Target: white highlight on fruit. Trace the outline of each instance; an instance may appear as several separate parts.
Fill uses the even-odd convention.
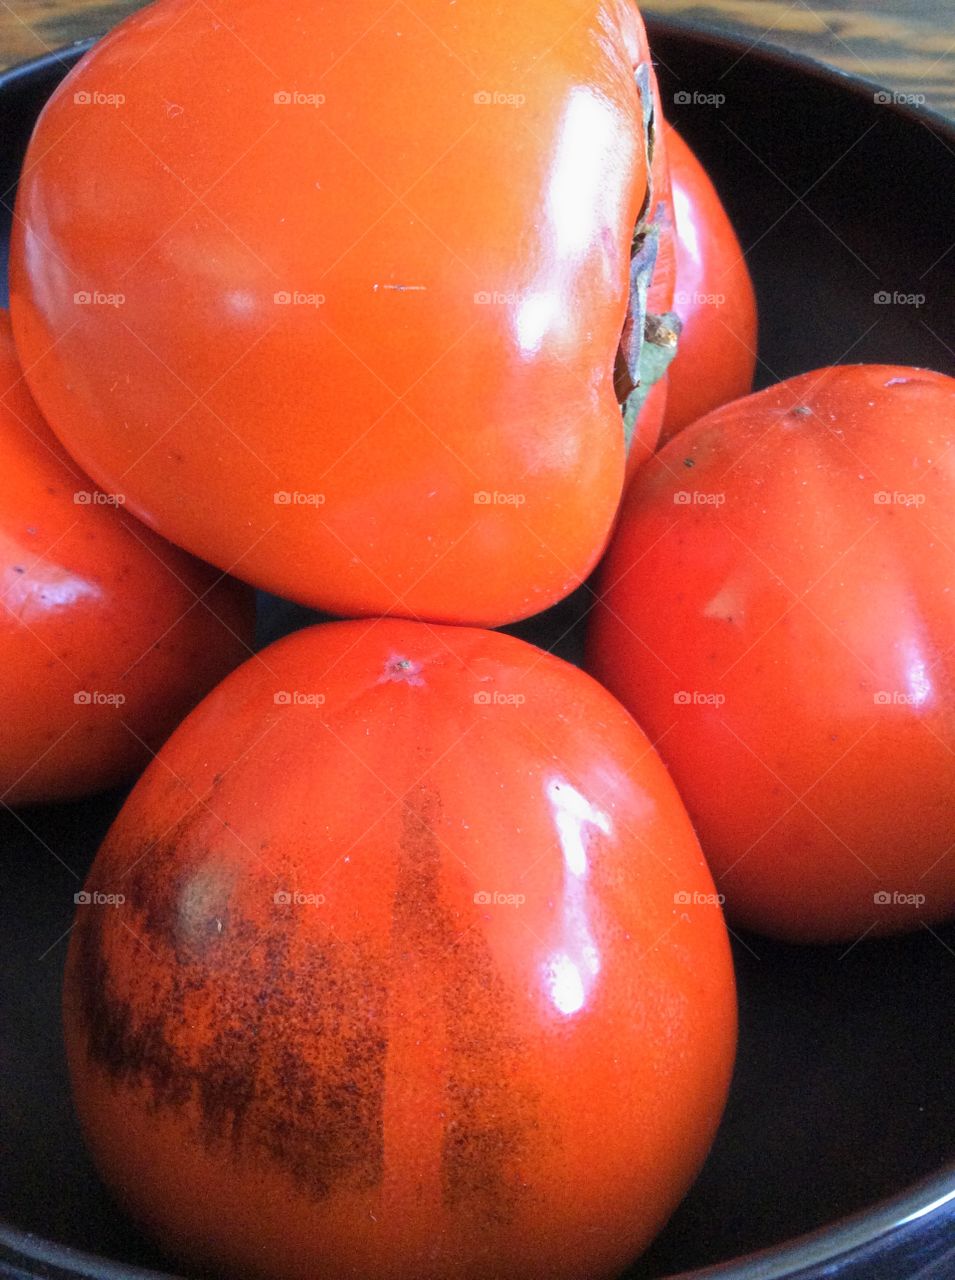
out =
[[[550,805],[563,856],[565,874],[561,905],[565,948],[551,957],[545,965],[545,981],[551,1000],[560,1013],[567,1015],[581,1010],[601,967],[599,951],[591,929],[588,914],[588,891],[586,882],[589,871],[588,844],[594,830],[606,835],[612,833],[612,823],[608,814],[594,806],[582,793],[564,778],[553,778],[546,783],[545,794]]]

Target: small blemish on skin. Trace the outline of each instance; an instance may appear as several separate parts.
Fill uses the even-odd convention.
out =
[[[684,463],[683,464],[685,468],[690,469],[695,466],[695,458],[689,457],[684,459]]]
[[[407,657],[400,655],[394,655],[387,660],[384,671],[378,682],[379,684],[391,682],[404,682],[416,687],[423,686],[424,681],[421,675],[422,665]]]
[[[929,386],[930,387],[937,385],[933,378],[925,376],[897,376],[890,379],[884,384],[885,388],[897,385]]]
[[[813,410],[809,407],[804,405],[800,405],[793,408],[790,412],[792,416],[802,417],[811,416]]]

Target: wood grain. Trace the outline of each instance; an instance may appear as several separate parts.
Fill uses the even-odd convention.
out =
[[[833,0],[814,6],[802,0],[716,0],[708,4],[693,0],[658,0],[646,6],[648,12],[673,16],[743,36],[751,44],[774,43],[805,53],[877,82],[898,93],[923,97],[928,105],[955,116],[955,0]],[[103,32],[142,4],[137,0],[0,0],[0,66],[7,66],[87,36]],[[282,0],[274,0],[279,21]]]
[[[798,0],[723,0],[705,5],[693,0],[658,0],[646,10],[748,36],[755,44],[772,43],[801,52],[878,83],[898,93],[912,95],[929,106],[955,116],[955,3],[951,0],[831,0],[827,4],[811,5]]]

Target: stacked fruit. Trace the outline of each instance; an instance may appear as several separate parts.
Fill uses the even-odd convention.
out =
[[[65,979],[65,1027],[76,1105],[97,1164],[122,1202],[177,1258],[236,1278],[611,1276],[654,1237],[699,1171],[719,1121],[732,1070],[737,1014],[724,910],[741,925],[802,942],[857,937],[944,918],[955,905],[955,858],[947,856],[955,790],[950,521],[955,383],[936,373],[886,367],[825,369],[749,396],[755,364],[756,306],[742,251],[710,180],[663,115],[641,18],[629,0],[354,6],[256,0],[160,0],[97,45],[56,92],[38,123],[19,187],[10,274],[12,327],[0,351],[5,663],[0,781],[8,804],[69,798],[141,775],[95,860],[77,916]],[[591,591],[590,675],[497,628],[554,606],[587,580],[610,542]],[[314,625],[253,653],[252,593],[241,581],[351,620]]]

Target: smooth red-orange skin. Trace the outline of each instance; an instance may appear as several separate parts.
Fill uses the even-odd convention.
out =
[[[660,443],[703,415],[751,391],[757,355],[757,311],[754,289],[740,242],[717,192],[703,166],[675,128],[665,126],[676,228],[676,288],[674,307],[683,324],[677,354],[668,371],[669,389]]]
[[[648,313],[663,315],[673,308],[678,279],[679,247],[675,215],[673,176],[673,159],[671,155],[671,130],[664,120],[662,101],[656,74],[651,73],[651,83],[655,107],[656,132],[652,163],[652,182],[654,205],[659,215],[659,239],[654,273],[647,300]]]
[[[73,464],[42,419],[19,371],[6,312],[0,312],[0,725],[0,804],[13,805],[73,797],[125,781],[138,771],[179,720],[219,679],[249,655],[254,627],[253,592],[170,546],[115,506],[100,504],[104,496]]]
[[[274,1280],[413,1280],[611,1277],[652,1238],[687,1189],[708,1150],[724,1102],[735,1046],[735,993],[725,927],[699,847],[673,784],[648,741],[617,702],[581,671],[504,634],[390,620],[328,624],[285,638],[228,678],[184,723],[137,785],[97,856],[87,890],[125,895],[123,906],[80,907],[66,971],[65,1025],[76,1105],[99,1169],[131,1213],[188,1263],[213,1263],[225,1276]],[[276,892],[322,899],[277,903]]]
[[[498,623],[532,614],[562,597],[586,577],[602,551],[623,487],[624,449],[613,385],[614,357],[627,306],[629,248],[647,179],[634,63],[646,47],[641,22],[629,0],[537,0],[494,8],[429,0],[406,6],[288,0],[278,21],[272,0],[223,0],[214,13],[190,0],[163,0],[124,22],[85,58],[43,110],[18,192],[11,275],[13,326],[34,394],[65,446],[102,485],[123,488],[135,513],[189,551],[279,594],[346,615],[397,614],[460,622]],[[74,306],[74,290],[125,297],[121,305]],[[117,106],[95,95],[125,95]]]
[[[695,824],[731,920],[794,941],[844,941],[931,924],[955,912],[955,527],[955,381],[930,371],[860,365],[807,374],[715,411],[676,438],[642,469],[628,491],[618,530],[602,571],[603,605],[596,609],[589,641],[589,667],[631,710],[666,760]]]

